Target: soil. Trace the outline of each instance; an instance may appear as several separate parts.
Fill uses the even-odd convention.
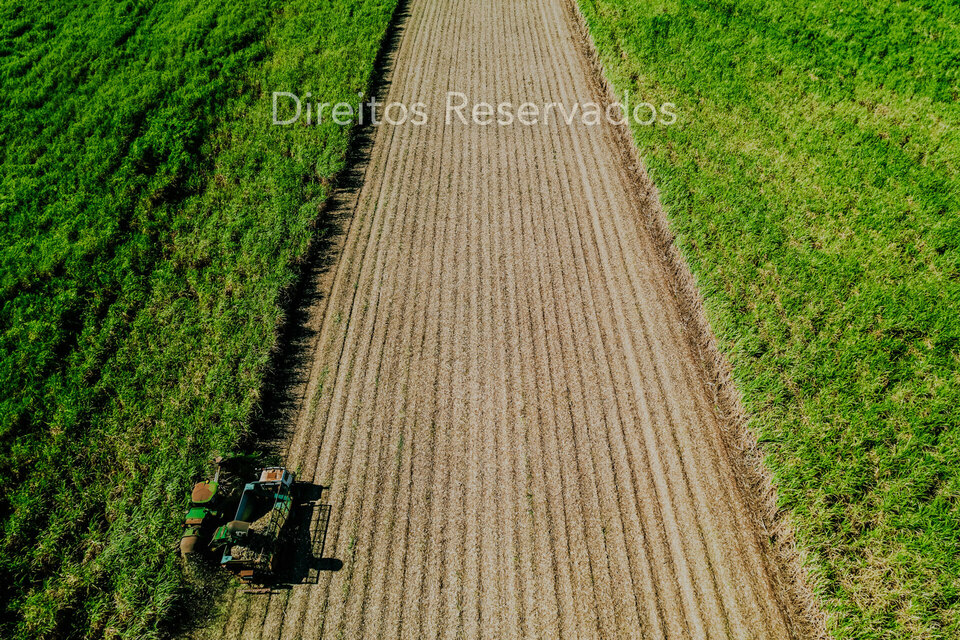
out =
[[[321,571],[316,582],[257,596],[233,594],[211,638],[267,638],[791,638],[797,633],[781,576],[724,440],[720,412],[672,287],[671,274],[641,217],[648,202],[623,159],[617,127],[553,120],[528,127],[445,123],[446,92],[461,91],[475,101],[579,104],[604,101],[566,0],[411,0],[393,56],[385,101],[427,104],[428,124],[376,127],[367,162],[357,168],[357,186],[339,194],[334,218],[345,222],[333,270],[315,275],[324,294],[313,302],[304,324],[312,333],[305,369],[292,379],[294,402],[285,459],[302,480],[323,486],[330,507],[324,555],[343,562],[339,571]]]

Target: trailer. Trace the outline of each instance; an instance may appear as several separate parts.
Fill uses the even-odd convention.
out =
[[[217,528],[210,543],[211,549],[221,550],[220,565],[236,575],[243,582],[249,584],[264,584],[275,574],[275,560],[281,535],[291,515],[293,507],[293,487],[296,474],[282,467],[269,467],[261,470],[258,480],[245,484],[233,519]]]

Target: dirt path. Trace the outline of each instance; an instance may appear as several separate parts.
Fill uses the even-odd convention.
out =
[[[360,185],[347,206],[350,221],[338,263],[328,276],[329,297],[316,305],[312,321],[316,333],[286,459],[305,479],[326,486],[322,500],[331,505],[325,553],[344,562],[340,572],[320,571],[316,582],[266,596],[232,596],[225,620],[210,636],[221,638],[659,638],[784,638],[792,636],[761,541],[724,448],[707,381],[688,342],[668,274],[638,213],[642,199],[622,162],[612,126],[444,124],[445,92],[461,91],[474,100],[572,104],[600,98],[565,0],[412,0],[399,43],[387,100],[428,104],[428,126],[378,127]]]

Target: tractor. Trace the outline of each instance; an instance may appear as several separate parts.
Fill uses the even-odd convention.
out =
[[[199,482],[194,485],[190,495],[190,503],[183,526],[183,532],[179,547],[181,555],[186,558],[202,552],[205,548],[222,516],[227,500],[220,488],[220,479],[223,459],[219,457],[212,462],[216,465],[213,479]]]
[[[269,467],[258,470],[256,480],[244,484],[238,499],[235,472],[225,484],[220,478],[226,461],[218,457],[213,479],[195,484],[190,496],[190,504],[184,521],[179,553],[186,559],[210,558],[235,575],[245,584],[262,584],[270,580],[275,571],[275,558],[280,537],[293,509],[294,473],[282,467]]]

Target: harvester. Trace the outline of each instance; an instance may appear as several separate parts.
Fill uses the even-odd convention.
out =
[[[275,571],[275,560],[281,535],[293,509],[293,488],[295,477],[292,472],[282,467],[268,467],[260,470],[257,480],[245,484],[237,501],[235,492],[223,491],[219,481],[221,461],[217,460],[217,469],[213,480],[197,483],[191,495],[191,502],[184,525],[184,534],[179,547],[184,558],[204,551],[246,584],[262,584],[270,580]]]

